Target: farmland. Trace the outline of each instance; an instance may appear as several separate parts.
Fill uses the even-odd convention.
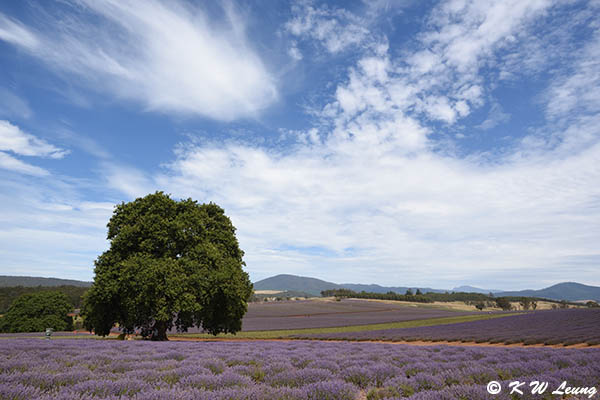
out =
[[[486,385],[491,379],[506,384],[510,380],[544,380],[557,387],[564,379],[573,385],[600,386],[600,349],[472,348],[445,346],[418,347],[389,344],[316,342],[296,341],[292,342],[212,343],[172,343],[71,340],[49,341],[25,339],[0,340],[0,398],[7,399],[157,399],[314,399],[347,400],[360,398],[377,399],[407,397],[414,399],[487,399]]]
[[[247,312],[244,316],[242,322],[242,332],[277,330],[324,328],[381,324],[417,320],[476,315],[482,315],[478,312],[459,310],[455,310],[450,307],[446,307],[434,305],[424,305],[404,304],[400,302],[385,302],[349,299],[338,301],[322,299],[312,300],[269,302],[249,303]],[[198,333],[199,329],[189,329],[189,333]]]
[[[431,306],[418,306],[406,305],[399,302],[378,302],[350,299],[345,299],[340,301],[326,300],[315,300],[279,302],[251,303],[247,312],[243,319],[242,331],[294,329],[317,328],[375,324],[464,315],[472,315],[472,312],[459,312],[446,308]]]
[[[450,341],[502,343],[509,344],[513,343],[536,344],[559,344],[570,345],[580,343],[586,343],[590,345],[600,344],[600,309],[564,309],[558,310],[541,311],[499,318],[440,325],[394,329],[371,330],[367,331],[309,335],[310,337],[324,339],[371,340],[412,341],[416,340],[429,341]]]

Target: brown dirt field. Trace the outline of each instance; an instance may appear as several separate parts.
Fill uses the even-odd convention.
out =
[[[594,345],[590,346],[584,343],[566,346],[558,345],[546,345],[542,344],[526,345],[522,343],[507,344],[497,343],[478,343],[474,342],[444,341],[435,342],[427,341],[379,341],[375,340],[361,341],[331,340],[305,339],[259,339],[241,338],[237,339],[229,338],[225,339],[213,338],[171,337],[169,341],[192,341],[213,342],[217,341],[244,342],[257,342],[261,341],[270,342],[290,342],[300,340],[306,341],[307,340],[334,342],[365,343],[374,343],[397,344],[420,346],[444,345],[451,346],[478,347],[505,347],[552,348],[570,349],[579,348],[600,348],[600,345]]]

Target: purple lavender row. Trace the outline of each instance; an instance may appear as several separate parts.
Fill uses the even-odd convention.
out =
[[[0,341],[0,399],[18,400],[23,399],[137,399],[156,400],[219,399],[352,400],[365,397],[369,400],[386,399],[490,399],[485,387],[489,381],[496,380],[506,387],[511,380],[544,380],[554,387],[566,380],[571,386],[600,387],[600,349],[502,348],[431,346],[427,347],[372,343],[298,341],[286,342],[135,342],[85,340],[71,341],[34,341],[26,339],[8,339]],[[494,398],[508,399],[506,391]]]
[[[423,307],[411,307],[401,304],[385,303],[351,299],[344,299],[340,301],[303,301],[259,303],[252,303],[243,319],[243,331],[295,329],[349,326],[406,321],[431,318],[450,317],[475,314],[475,312],[461,312]],[[191,329],[190,332],[198,332],[198,329]]]
[[[432,341],[449,341],[505,343],[546,344],[560,344],[569,345],[579,343],[586,343],[590,345],[600,344],[600,310],[592,309],[562,309],[560,310],[537,311],[530,313],[493,319],[424,327],[378,330],[329,334],[320,334],[306,335],[306,337],[317,338],[356,340],[376,340],[409,341],[419,340]]]

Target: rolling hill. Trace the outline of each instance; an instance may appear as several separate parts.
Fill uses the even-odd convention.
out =
[[[600,301],[600,287],[584,285],[579,283],[571,282],[564,282],[539,290],[533,290],[511,291],[503,292],[498,295],[505,296],[520,296],[537,297],[558,300],[578,301],[581,300],[591,300]]]
[[[286,274],[281,274],[258,281],[254,283],[254,290],[272,290],[291,291],[304,292],[316,296],[320,296],[321,291],[326,290],[343,288],[342,286],[334,283],[324,281],[316,278],[304,277]]]
[[[314,278],[285,274],[281,274],[258,281],[254,283],[254,290],[261,290],[299,291],[311,294],[315,296],[320,296],[321,291],[325,290],[346,288],[358,292],[364,291],[378,293],[385,293],[392,291],[401,294],[405,293],[409,287],[387,287],[374,284],[338,284]],[[423,292],[445,292],[445,290],[426,288],[418,288]],[[412,287],[413,292],[416,291],[416,287]]]
[[[19,286],[28,287],[45,286],[43,287],[64,286],[91,287],[92,282],[65,279],[53,278],[22,276],[8,276],[0,275],[0,287],[14,287]]]
[[[451,291],[456,292],[477,293],[486,294],[486,295],[490,293],[501,295],[499,294],[503,291],[499,290],[491,289],[484,289],[467,285],[453,288]]]
[[[320,292],[324,290],[344,288],[359,292],[363,291],[379,293],[384,293],[391,291],[401,294],[405,293],[408,287],[388,287],[372,284],[338,284],[314,278],[285,274],[281,274],[255,282],[254,286],[255,290],[268,290],[297,291],[309,293],[315,296],[320,296]],[[590,286],[572,282],[564,282],[544,289],[536,290],[506,291],[490,290],[497,296],[521,296],[545,298],[555,300],[565,300],[569,301],[590,300],[600,301],[600,287]],[[451,290],[424,288],[419,288],[423,293],[430,292],[475,292],[487,294],[491,291],[468,286],[461,286]],[[410,288],[415,291],[415,287]]]

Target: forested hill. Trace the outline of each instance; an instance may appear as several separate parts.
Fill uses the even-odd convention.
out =
[[[67,285],[61,286],[44,286],[26,287],[22,286],[4,287],[0,287],[0,314],[7,312],[10,306],[16,298],[22,295],[42,292],[57,291],[64,293],[67,297],[73,308],[80,308],[82,305],[83,294],[89,289],[87,287]]]
[[[65,279],[22,276],[8,276],[0,275],[0,287],[14,287],[18,286],[29,287],[45,286],[43,287],[62,286],[91,287],[92,282]]]
[[[254,283],[254,290],[266,290],[297,291],[309,293],[316,296],[320,295],[321,291],[340,289],[349,289],[356,292],[385,293],[392,291],[398,294],[404,294],[409,287],[388,287],[377,285],[353,284],[339,284],[313,278],[285,274],[281,274]],[[496,297],[506,296],[519,297],[532,297],[559,300],[575,301],[590,300],[600,301],[600,287],[585,285],[573,282],[566,282],[557,284],[547,288],[538,290],[500,291],[494,293]],[[462,291],[467,292],[474,292],[471,287],[460,287],[461,290],[444,290],[419,287],[422,293],[432,292],[437,293]],[[417,287],[410,287],[411,291],[416,292]],[[488,290],[478,289],[486,294]]]
[[[320,296],[321,292],[326,290],[345,289],[349,289],[358,292],[363,291],[377,293],[386,293],[390,291],[404,294],[409,287],[386,287],[374,284],[338,284],[314,278],[285,274],[281,274],[258,281],[254,283],[254,290],[269,290],[298,291],[308,293],[316,296]],[[444,290],[420,287],[421,292],[428,292],[443,293]],[[411,291],[416,291],[417,287],[411,287]]]
[[[314,296],[320,296],[321,291],[343,288],[342,286],[337,284],[314,278],[284,274],[280,274],[254,283],[254,290],[271,290],[296,291],[308,293]]]
[[[600,301],[600,287],[585,285],[573,282],[564,282],[539,290],[527,290],[506,292],[502,292],[499,296],[521,296],[545,298],[559,300],[577,301],[586,300],[591,300]]]

